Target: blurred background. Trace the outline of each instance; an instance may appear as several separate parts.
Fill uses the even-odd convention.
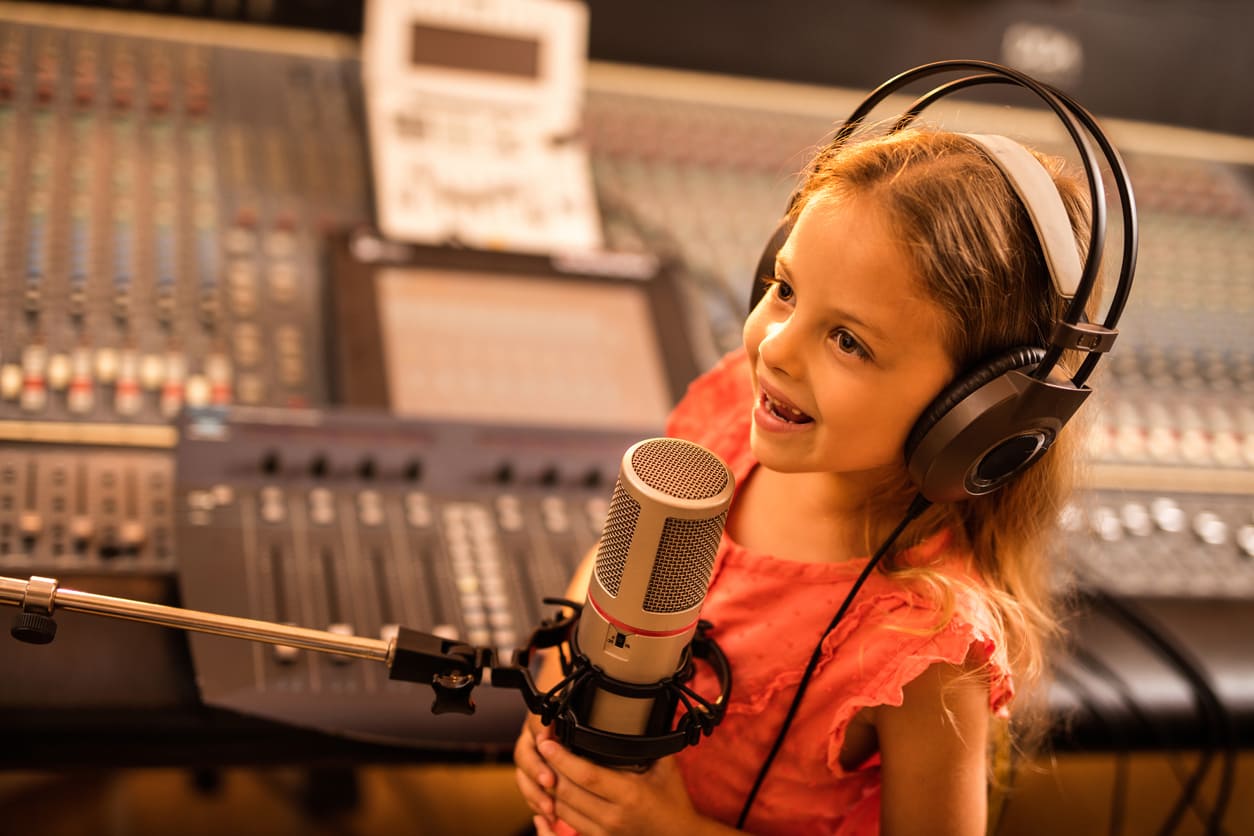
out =
[[[1048,750],[1001,765],[990,833],[1254,833],[1254,245],[1253,6],[1231,0],[991,0],[579,2],[572,0],[116,0],[97,3],[0,2],[0,577],[0,602],[22,605],[25,579],[50,576],[72,590],[322,629],[376,651],[402,626],[508,653],[526,641],[600,532],[623,450],[662,430],[667,412],[696,374],[738,344],[758,259],[808,158],[874,86],[909,67],[951,57],[999,61],[1061,88],[1094,112],[1122,153],[1136,193],[1141,237],[1136,283],[1116,348],[1093,382],[1086,484],[1064,515],[1057,584],[1074,601],[1071,646],[1056,653]],[[483,687],[474,716],[430,714],[430,689],[389,679],[380,661],[204,635],[61,609],[53,643],[46,614],[31,604],[0,652],[0,832],[522,834],[530,818],[514,788],[509,751],[525,710],[517,693]],[[1063,129],[1020,90],[984,87],[941,101],[925,117],[955,129],[1004,133],[1079,163]],[[892,118],[928,85],[889,101],[872,119]],[[1108,266],[1125,234],[1112,208]]]

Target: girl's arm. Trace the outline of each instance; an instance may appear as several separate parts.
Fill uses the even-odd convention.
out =
[[[875,707],[872,719],[878,736],[881,758],[881,833],[888,836],[983,834],[987,826],[987,750],[989,711],[989,687],[977,668],[937,663],[904,687],[903,705]]]

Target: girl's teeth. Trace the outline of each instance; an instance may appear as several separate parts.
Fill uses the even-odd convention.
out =
[[[767,399],[770,403],[773,409],[778,413],[782,415],[786,413],[790,413],[795,417],[800,417],[804,414],[799,409],[790,406],[786,406],[775,400],[768,395]]]

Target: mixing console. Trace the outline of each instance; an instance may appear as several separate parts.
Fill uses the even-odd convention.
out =
[[[364,218],[367,191],[353,62],[316,52],[293,55],[174,40],[175,27],[161,27],[162,38],[146,36],[141,25],[127,33],[0,22],[0,289],[0,419],[168,423],[184,404],[322,404],[326,399],[317,248],[321,231]]]
[[[339,39],[293,34],[268,36],[260,46],[236,29],[173,25],[155,18],[6,6],[0,19],[0,438],[15,444],[3,453],[0,560],[6,570],[169,573],[175,566],[168,520],[173,485],[172,422],[185,405],[231,404],[320,405],[328,400],[319,245],[322,233],[366,218],[368,195],[355,58]]]
[[[364,414],[307,410],[297,414],[240,408],[227,413],[191,413],[179,451],[178,531],[181,599],[195,609],[371,637],[391,638],[399,625],[498,650],[505,661],[551,610],[541,600],[564,595],[569,577],[599,536],[622,454],[640,438],[634,434],[423,422]],[[371,740],[469,747],[508,743],[522,719],[523,705],[517,694],[484,689],[475,696],[482,709],[472,718],[433,717],[418,705],[412,684],[389,681],[381,665],[194,634],[191,644],[201,696],[210,704]]]

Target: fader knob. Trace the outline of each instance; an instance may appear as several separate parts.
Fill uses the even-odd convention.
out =
[[[0,367],[0,398],[11,401],[17,399],[21,394],[23,377],[21,367],[14,363],[8,363]]]
[[[79,514],[73,517],[70,524],[70,534],[76,548],[81,551],[85,550],[95,533],[95,523],[91,516]]]
[[[67,395],[67,405],[71,412],[82,414],[90,412],[94,404],[92,356],[89,348],[79,347],[74,350],[72,357],[72,370]]]
[[[43,518],[38,512],[29,510],[21,513],[19,517],[18,525],[19,531],[23,539],[30,541],[37,539],[43,530]]]
[[[141,520],[125,520],[118,530],[118,542],[123,551],[129,554],[138,553],[143,547],[147,540],[148,535],[147,528]]]
[[[64,353],[54,353],[49,357],[47,378],[49,389],[59,392],[67,389],[72,379],[73,368],[70,356]]]

